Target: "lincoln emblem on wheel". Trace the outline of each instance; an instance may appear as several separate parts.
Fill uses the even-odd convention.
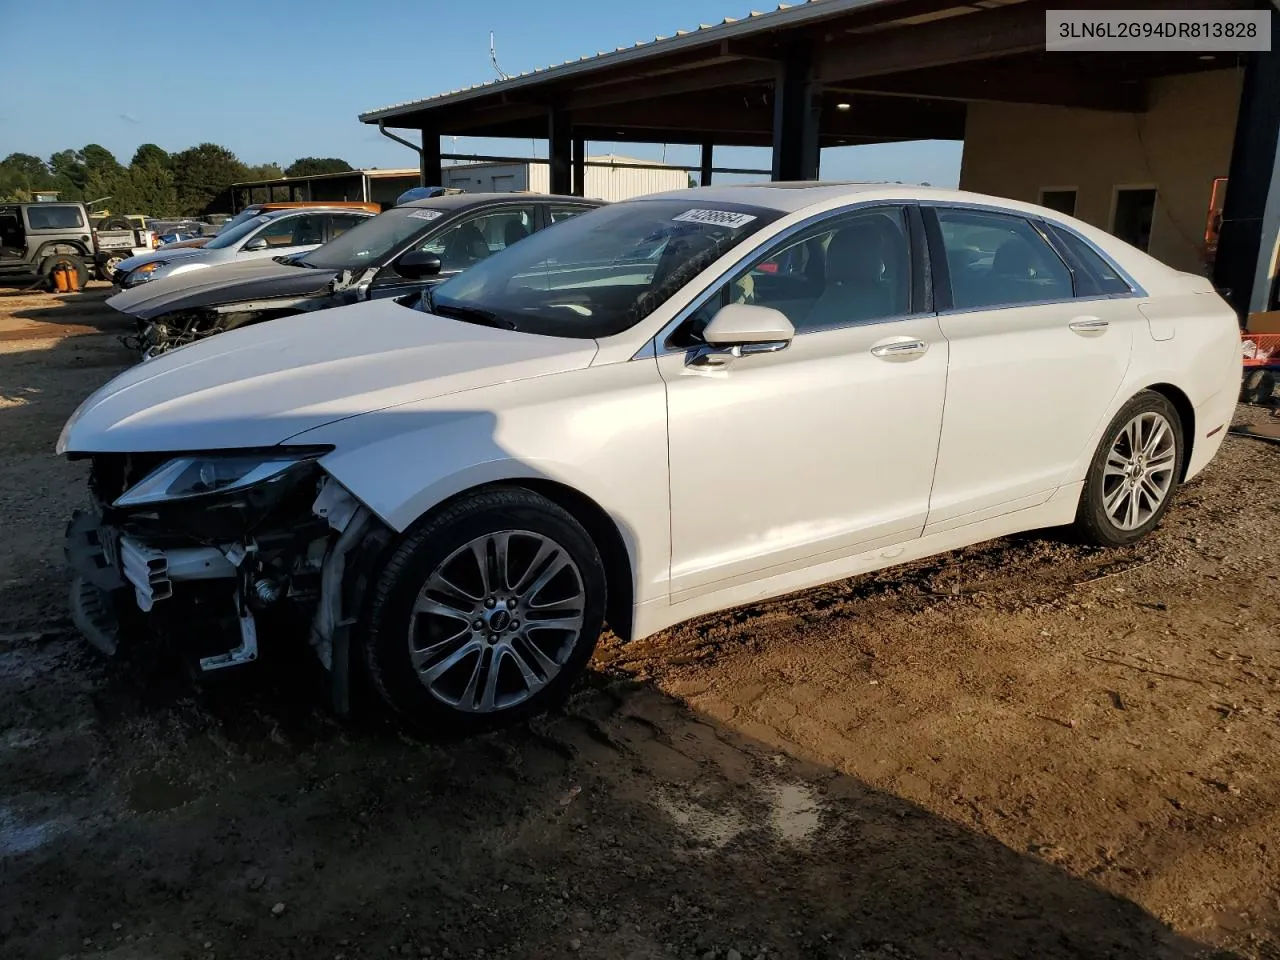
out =
[[[713,187],[652,195],[594,208],[493,250],[480,235],[474,264],[411,297],[379,299],[232,329],[129,369],[84,401],[62,430],[58,452],[89,461],[94,508],[68,526],[75,621],[102,651],[166,631],[203,671],[240,667],[276,647],[287,630],[304,631],[342,706],[352,683],[367,683],[404,722],[424,730],[477,730],[529,716],[563,701],[606,625],[625,642],[687,619],[1022,531],[1065,527],[1092,544],[1126,545],[1149,533],[1219,450],[1241,383],[1237,317],[1205,278],[1179,272],[1085,223],[1047,208],[968,193],[893,184],[802,184]]]

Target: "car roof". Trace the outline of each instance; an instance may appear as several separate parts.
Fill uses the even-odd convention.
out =
[[[642,202],[655,199],[735,203],[771,209],[784,213],[790,213],[843,200],[913,200],[999,206],[1010,210],[1039,214],[1051,212],[1035,205],[1000,197],[959,190],[892,182],[832,181],[792,181],[712,186],[655,193],[625,202]]]
[[[485,204],[503,202],[512,204],[534,202],[562,202],[602,206],[606,201],[576,196],[509,192],[492,192],[490,193],[468,193],[452,194],[412,201],[399,206],[408,207],[426,208],[444,211],[458,211]]]
[[[274,220],[285,216],[302,215],[321,211],[325,212],[349,214],[367,217],[372,217],[376,215],[370,211],[357,208],[326,208],[322,206],[314,207],[290,208],[261,211],[253,216],[251,220],[263,218]]]

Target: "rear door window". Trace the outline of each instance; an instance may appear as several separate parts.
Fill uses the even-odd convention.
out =
[[[953,308],[962,310],[990,308],[1071,299],[1074,294],[1071,272],[1061,258],[1027,219],[1016,215],[970,210],[940,208],[936,211],[950,276]]]

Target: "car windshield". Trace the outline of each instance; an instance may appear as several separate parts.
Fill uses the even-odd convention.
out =
[[[782,215],[777,210],[691,197],[687,199],[636,200],[599,208],[543,230],[436,287],[423,306],[435,313],[537,334],[585,339],[613,335],[630,328],[660,306],[719,257]]]
[[[272,219],[269,215],[263,214],[243,222],[230,229],[222,231],[205,245],[206,249],[222,249],[233,245],[257,229],[263,224]]]
[[[295,261],[305,266],[332,270],[360,269],[375,262],[415,236],[441,221],[445,214],[442,210],[416,206],[394,208],[361,222],[334,239]]]

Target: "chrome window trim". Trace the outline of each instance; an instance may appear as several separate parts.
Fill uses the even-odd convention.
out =
[[[684,354],[689,348],[667,346],[667,341],[684,322],[718,292],[726,279],[769,247],[787,241],[815,224],[851,213],[883,207],[908,207],[919,203],[912,199],[879,199],[858,201],[841,207],[825,210],[795,222],[744,253],[717,274],[699,294],[683,308],[629,359],[651,358],[669,354]],[[871,321],[827,325],[796,332],[798,336],[857,326],[868,326],[936,315],[931,311],[875,319]],[[909,224],[904,223],[908,244],[912,243]]]
[[[1109,295],[1103,294],[1094,296],[1049,299],[1003,304],[995,304],[978,307],[952,308],[937,312],[936,317],[947,317],[968,314],[1004,311],[1008,310],[1046,306],[1089,303],[1122,299],[1133,299],[1135,294],[1121,294]]]

